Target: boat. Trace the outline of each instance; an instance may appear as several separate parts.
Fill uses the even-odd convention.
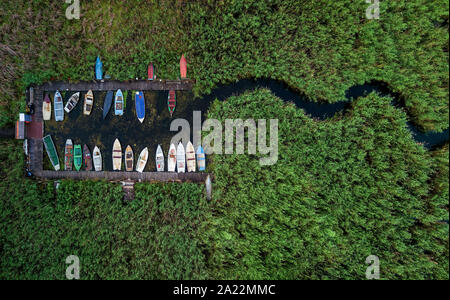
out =
[[[105,119],[111,107],[112,103],[113,95],[114,95],[113,91],[108,91],[105,97],[103,109],[103,119]]]
[[[64,121],[64,110],[63,99],[59,91],[56,91],[54,97],[54,107],[55,121]]]
[[[148,66],[148,80],[152,81],[152,80],[156,79],[156,74],[155,76],[156,70],[156,69],[152,63],[151,62]]]
[[[74,145],[74,165],[76,170],[79,172],[82,166],[83,157],[82,156],[82,150],[81,145],[77,144],[78,145]]]
[[[138,120],[139,120],[142,124],[145,118],[145,102],[144,95],[142,91],[137,91],[135,95],[135,100],[136,112]]]
[[[126,171],[133,171],[134,159],[134,157],[132,149],[130,145],[128,145],[125,151],[125,165]]]
[[[195,172],[196,170],[196,159],[195,150],[190,140],[186,146],[186,163],[187,171],[190,172]]]
[[[175,172],[176,164],[176,148],[174,144],[171,144],[170,149],[169,147],[168,160],[168,171],[171,172]]]
[[[43,120],[50,120],[51,118],[51,102],[50,98],[48,94],[46,94],[43,101]]]
[[[186,168],[186,161],[185,150],[182,143],[181,142],[178,144],[176,157],[177,159],[177,169],[178,173],[184,173]]]
[[[95,145],[93,152],[93,162],[95,171],[102,171],[102,156],[100,151],[98,147],[96,146]]]
[[[159,172],[163,172],[164,170],[164,155],[162,149],[160,145],[158,145],[156,153],[156,159],[155,159],[157,171]]]
[[[90,115],[93,109],[93,102],[94,98],[92,90],[90,90],[86,93],[85,97],[83,109],[83,114],[86,115]]]
[[[172,117],[176,107],[176,94],[174,90],[170,90],[168,96],[168,102],[167,102],[170,115],[170,117]]]
[[[72,171],[73,157],[74,152],[73,149],[73,144],[71,139],[67,139],[66,141],[65,148],[65,170],[68,171]]]
[[[74,109],[77,104],[79,100],[80,92],[77,92],[70,97],[65,106],[64,109],[67,113],[69,113]]]
[[[122,158],[122,150],[121,145],[118,139],[117,138],[114,142],[113,147],[112,159],[113,163],[113,170],[117,170],[119,171],[121,170]]]
[[[180,71],[181,79],[185,79],[186,78],[187,68],[187,64],[186,60],[184,56],[184,53],[181,57],[180,62]]]
[[[136,167],[136,171],[141,173],[144,171],[148,158],[148,149],[146,146],[141,152],[138,159]]]
[[[197,149],[197,162],[198,170],[200,171],[204,171],[206,168],[206,159],[204,150],[201,145]]]
[[[124,99],[122,91],[119,89],[118,89],[115,96],[115,102],[114,107],[115,115],[123,116],[124,103]]]
[[[43,138],[43,143],[44,145],[49,158],[55,170],[56,171],[60,170],[60,167],[58,155],[54,144],[52,139],[50,135],[48,135]]]
[[[103,78],[103,65],[99,57],[97,57],[95,67],[95,75],[97,80],[102,80]]]
[[[83,151],[84,165],[84,169],[87,171],[92,171],[93,166],[92,162],[92,158],[91,153],[87,145],[85,144],[83,147]]]

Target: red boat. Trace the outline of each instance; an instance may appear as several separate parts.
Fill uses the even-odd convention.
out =
[[[172,117],[176,107],[176,94],[174,90],[170,90],[169,92],[168,99],[168,107],[171,118]]]
[[[92,171],[92,167],[93,167],[92,163],[92,159],[90,151],[87,145],[84,145],[83,150],[84,162],[84,166],[86,171]]]
[[[148,80],[152,80],[156,79],[155,70],[155,69],[152,63],[151,62],[148,66]]]
[[[187,70],[187,64],[186,60],[184,56],[184,54],[183,54],[180,60],[180,70],[181,78],[184,79],[186,78]]]

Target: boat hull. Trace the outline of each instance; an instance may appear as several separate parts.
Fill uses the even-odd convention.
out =
[[[123,116],[124,103],[124,99],[122,91],[119,89],[116,93],[114,105],[115,115]]]
[[[79,92],[74,94],[69,98],[69,99],[66,104],[64,108],[64,110],[68,113],[69,113],[75,108],[79,101],[80,94]]]
[[[64,109],[63,100],[61,95],[59,91],[56,91],[54,97],[54,109],[55,121],[59,122],[60,121],[64,121]]]
[[[112,102],[114,93],[112,91],[108,91],[105,97],[105,99],[103,109],[103,119],[105,119],[108,114],[110,109],[112,105]]]
[[[93,168],[92,159],[91,153],[87,145],[84,145],[83,148],[84,167],[84,169],[87,171],[92,171]]]
[[[125,165],[126,171],[130,172],[133,171],[134,163],[134,155],[131,146],[127,146],[125,153]]]
[[[198,170],[200,171],[204,171],[206,168],[206,157],[203,149],[200,145],[197,150],[197,162]]]
[[[86,115],[90,115],[93,109],[93,103],[94,99],[92,90],[90,90],[86,93],[85,97],[83,109],[83,114]]]
[[[69,139],[66,141],[65,150],[65,170],[68,171],[72,171],[73,159],[73,144],[71,139]]]
[[[60,167],[58,155],[54,144],[52,139],[50,135],[48,135],[43,138],[43,143],[44,145],[49,158],[56,172],[60,170]]]
[[[145,118],[145,102],[144,95],[142,91],[138,92],[136,92],[135,97],[136,114],[138,119],[142,124]]]
[[[42,109],[43,116],[43,120],[46,121],[50,120],[51,118],[51,101],[48,94],[46,94],[46,95],[43,102],[43,111]]]
[[[176,156],[176,148],[174,144],[171,144],[168,155],[168,171],[171,172],[175,172],[177,159]]]
[[[148,160],[148,149],[146,146],[141,152],[138,159],[136,167],[136,171],[142,173],[144,170]]]
[[[182,143],[181,142],[178,144],[177,151],[177,172],[180,173],[185,173],[186,169],[186,160],[185,151]]]
[[[121,169],[122,159],[122,150],[121,145],[118,139],[116,139],[113,146],[112,160],[113,164],[113,170],[118,171],[122,170]]]
[[[172,117],[176,108],[176,94],[174,90],[170,90],[168,95],[168,99],[167,103],[170,116]]]
[[[180,60],[180,71],[181,79],[183,79],[187,78],[187,62],[183,54]]]
[[[93,162],[95,171],[102,171],[102,156],[100,151],[98,147],[96,145],[93,151]]]
[[[158,145],[158,148],[157,148],[155,160],[156,164],[156,168],[158,172],[163,172],[165,167],[164,164],[164,155],[162,149],[160,145]]]
[[[195,172],[196,170],[196,166],[195,151],[193,146],[191,142],[188,142],[187,146],[186,147],[186,161],[187,171],[190,172]]]
[[[75,145],[74,148],[74,166],[77,171],[80,171],[82,166],[83,157],[82,156],[82,150],[81,145]]]

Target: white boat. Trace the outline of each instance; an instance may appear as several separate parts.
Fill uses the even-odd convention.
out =
[[[50,98],[48,94],[46,94],[43,101],[43,120],[50,120],[51,118],[51,102]]]
[[[194,172],[196,171],[196,167],[195,152],[194,148],[190,140],[186,146],[186,161],[187,171],[190,172]]]
[[[94,167],[95,171],[102,171],[102,158],[101,153],[98,147],[96,145],[93,151],[93,159]]]
[[[158,145],[156,153],[156,159],[155,159],[157,171],[159,172],[163,172],[164,170],[164,155],[162,149],[160,145]]]
[[[177,156],[176,154],[177,160],[177,169],[178,173],[184,173],[186,169],[186,161],[185,150],[183,145],[181,142],[178,144],[177,151]]]
[[[64,109],[67,113],[69,113],[74,109],[77,104],[79,100],[80,92],[77,92],[70,97],[65,106]]]
[[[175,172],[176,166],[176,148],[174,144],[171,144],[170,149],[169,147],[168,160],[168,171],[171,172]]]
[[[118,139],[116,139],[113,145],[112,162],[113,160],[113,170],[117,170],[119,171],[121,170],[122,160],[122,150],[120,142]]]
[[[94,99],[92,90],[90,90],[86,93],[85,97],[83,109],[83,114],[86,115],[90,115],[92,111],[93,107],[93,101]]]
[[[56,91],[54,97],[54,107],[55,121],[64,121],[64,109],[63,100],[61,95],[59,91]]]
[[[141,173],[144,171],[148,158],[148,149],[147,147],[143,149],[140,154],[136,165],[136,171]]]

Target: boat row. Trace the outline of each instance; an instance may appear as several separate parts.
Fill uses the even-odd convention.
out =
[[[64,113],[70,113],[77,105],[80,99],[80,92],[74,93],[68,100],[64,106],[62,94],[56,90],[54,97],[54,101],[53,105],[55,121],[64,121]],[[122,116],[124,112],[125,104],[124,93],[119,89],[114,93],[112,90],[107,92],[104,100],[103,111],[103,119],[106,118],[114,103],[114,114],[117,116]],[[135,100],[136,114],[139,121],[143,123],[145,116],[145,102],[144,93],[141,91],[135,91]],[[94,95],[91,89],[84,96],[83,114],[89,116],[93,110],[94,100]],[[43,101],[43,118],[46,122],[51,119],[52,103],[49,94],[46,94]],[[167,104],[170,116],[173,116],[176,106],[176,92],[173,90],[169,90]]]
[[[82,148],[80,144],[74,145],[71,139],[67,139],[65,147],[65,162],[65,171],[72,171],[74,166],[76,171],[80,171],[82,168],[86,171],[91,171],[95,168],[95,171],[102,171],[102,157],[99,148],[95,145],[92,155],[86,143]]]

